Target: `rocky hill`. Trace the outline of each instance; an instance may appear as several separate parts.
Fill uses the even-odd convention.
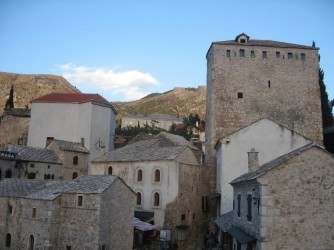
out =
[[[36,98],[53,92],[76,93],[81,92],[70,84],[66,79],[61,76],[54,75],[34,74],[26,74],[4,73],[0,72],[0,115],[2,114],[7,100],[9,96],[11,85],[13,85],[14,89],[14,108],[21,108],[30,107],[31,105],[30,101]]]
[[[205,120],[206,100],[206,86],[200,86],[197,88],[175,88],[172,90],[161,94],[157,93],[151,94],[139,100],[131,102],[117,102],[113,103],[113,104],[119,113],[119,116],[130,114],[147,114],[170,115],[174,116],[178,115],[183,116],[188,116],[192,113],[193,114],[198,114],[201,119]]]

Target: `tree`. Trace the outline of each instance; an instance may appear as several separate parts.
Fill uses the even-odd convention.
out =
[[[329,101],[327,92],[326,91],[326,86],[324,82],[324,71],[321,69],[319,69],[319,81],[321,98],[321,102],[322,118],[322,122],[323,128],[333,125],[333,116],[332,111],[334,100],[330,101]]]
[[[13,85],[11,85],[10,93],[9,98],[6,102],[4,110],[11,110],[9,109],[14,108],[14,92]]]

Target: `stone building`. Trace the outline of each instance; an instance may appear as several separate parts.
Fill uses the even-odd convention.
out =
[[[334,156],[321,147],[311,143],[288,153],[262,165],[259,169],[258,161],[250,161],[249,172],[236,178],[231,182],[234,191],[233,196],[234,205],[232,226],[226,232],[233,237],[233,249],[334,249],[334,243],[333,233],[334,227],[333,207],[334,179]]]
[[[62,173],[63,165],[61,161],[55,152],[51,150],[32,147],[16,145],[7,144],[5,145],[6,151],[1,152],[5,152],[4,157],[0,156],[0,179],[6,178],[10,178],[51,179],[57,179],[62,178]],[[12,157],[8,157],[8,155],[12,155]]]
[[[73,142],[78,142],[84,140],[84,145],[90,151],[89,160],[92,160],[106,152],[113,150],[113,144],[115,129],[115,117],[117,113],[112,104],[98,94],[77,94],[54,93],[38,98],[32,101],[31,116],[28,138],[28,146],[44,148],[51,141],[55,139]]]
[[[0,119],[0,147],[6,144],[14,144],[26,146],[27,144],[28,135],[30,118],[30,114],[31,110],[27,109],[11,108],[13,109],[6,110]]]
[[[75,180],[52,181],[17,179],[6,179],[0,182],[0,249],[132,249],[134,193],[119,177],[107,176],[85,176],[79,177]]]
[[[146,125],[150,125],[154,124],[154,126],[164,129],[168,131],[170,128],[172,124],[176,124],[183,123],[183,117],[179,116],[172,116],[152,115],[134,114],[130,114],[122,117],[121,124],[122,128],[129,126],[132,127],[138,126],[142,127]]]
[[[217,42],[212,43],[206,55],[207,63],[206,133],[206,161],[211,167],[216,165],[214,147],[218,140],[254,122],[263,118],[268,118],[277,123],[308,138],[321,145],[323,140],[322,130],[319,79],[319,69],[318,48],[314,47],[268,40],[252,40],[245,34],[240,34],[233,40]]]
[[[83,139],[80,143],[71,142],[62,140],[53,139],[46,148],[50,150],[54,151],[59,158],[62,163],[62,172],[61,176],[65,179],[74,179],[78,177],[78,176],[87,175],[88,173],[89,151],[85,148]]]
[[[182,137],[162,132],[154,137],[131,143],[124,147],[107,153],[103,156],[92,161],[92,168],[93,174],[113,174],[119,176],[136,192],[137,196],[135,206],[136,207],[135,216],[143,220],[151,223],[163,229],[171,230],[171,237],[173,242],[178,242],[179,246],[185,249],[189,244],[193,244],[197,237],[202,237],[200,232],[208,218],[206,203],[209,193],[208,180],[210,172],[208,168],[200,164],[200,160],[201,152],[194,146]]]

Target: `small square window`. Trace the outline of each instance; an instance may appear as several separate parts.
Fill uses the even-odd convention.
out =
[[[30,167],[33,168],[36,166],[34,164],[30,164]]]
[[[83,196],[78,196],[77,199],[77,206],[83,206]]]
[[[241,92],[239,92],[237,93],[238,99],[242,99],[243,97],[243,93]]]
[[[300,55],[302,61],[305,61],[305,53],[301,53],[301,57]]]
[[[182,214],[181,216],[181,220],[185,220],[185,214]]]
[[[262,57],[263,59],[267,59],[267,51],[263,51],[262,53]]]
[[[288,59],[293,59],[293,54],[289,52],[288,55]]]
[[[276,51],[276,58],[280,58],[280,52],[278,51]]]
[[[226,57],[230,57],[230,50],[226,50]]]
[[[251,51],[251,58],[255,58],[255,51]]]
[[[245,50],[244,49],[240,49],[239,51],[239,55],[240,57],[244,57],[245,53]]]

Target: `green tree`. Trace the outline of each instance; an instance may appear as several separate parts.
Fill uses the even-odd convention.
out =
[[[321,102],[322,118],[322,122],[323,128],[333,125],[333,117],[332,110],[334,102],[334,100],[330,101],[329,102],[328,95],[326,90],[326,86],[324,82],[324,71],[321,69],[319,69],[319,81],[321,98]]]
[[[8,100],[6,102],[4,110],[11,110],[9,109],[14,108],[14,92],[13,85],[11,85],[10,94]]]

